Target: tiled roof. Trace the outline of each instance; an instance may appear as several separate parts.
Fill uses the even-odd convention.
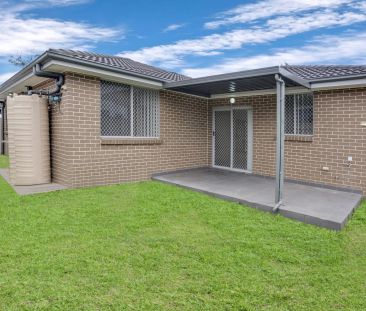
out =
[[[145,64],[131,60],[131,59],[121,57],[105,55],[87,52],[70,50],[58,49],[50,49],[48,52],[65,56],[94,63],[108,66],[123,70],[124,71],[133,73],[149,77],[166,82],[179,81],[189,79],[189,77],[173,72],[168,71]]]
[[[348,76],[362,75],[366,75],[366,65],[307,65],[309,66],[304,65],[296,66],[287,65],[283,67],[295,75],[296,75],[304,79],[309,81],[313,80],[335,78],[345,78]]]
[[[127,58],[80,51],[57,49],[50,49],[49,52],[52,53],[102,65],[108,66],[128,72],[152,78],[166,82],[175,82],[190,79],[189,77],[173,72],[168,71],[132,60]],[[366,75],[366,65],[286,65],[283,67],[290,72],[304,79],[309,81],[321,79],[338,78],[345,78],[349,76],[362,75]]]

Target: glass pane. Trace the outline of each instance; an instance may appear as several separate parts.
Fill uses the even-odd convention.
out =
[[[158,91],[135,87],[133,87],[133,127],[134,136],[141,137],[159,137],[159,122],[158,118],[159,114],[159,93]]]
[[[299,96],[298,113],[298,128],[299,132],[298,133],[302,135],[309,135],[313,134],[313,98],[311,94],[301,94],[301,96]]]
[[[229,169],[231,162],[231,111],[215,111],[215,134],[214,138],[215,144],[215,155],[214,164],[217,166],[228,167]]]
[[[286,95],[285,100],[285,134],[295,134],[295,127],[294,100],[294,95]]]
[[[130,95],[131,89],[129,85],[128,85],[105,81],[101,81],[101,136],[131,136],[131,99]]]
[[[248,141],[248,111],[243,109],[234,109],[233,112],[233,168],[242,170],[246,170],[247,168]]]

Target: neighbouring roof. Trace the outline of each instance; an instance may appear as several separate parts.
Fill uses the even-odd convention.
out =
[[[152,66],[131,60],[132,59],[117,56],[113,56],[94,53],[81,51],[68,50],[60,49],[51,49],[47,51],[50,53],[61,55],[94,63],[101,64],[112,67],[120,69],[127,72],[136,73],[143,75],[147,77],[155,78],[166,82],[173,81],[179,81],[189,79],[189,77],[173,72],[168,71]]]
[[[356,76],[361,75],[366,75],[366,65],[287,65],[283,67],[295,75],[296,75],[304,79],[309,81],[313,81],[322,79],[339,78],[344,78]]]

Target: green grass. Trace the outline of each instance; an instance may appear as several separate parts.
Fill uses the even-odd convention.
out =
[[[0,156],[0,168],[7,168],[9,164],[8,161],[8,157],[1,155]]]
[[[304,224],[172,186],[150,182],[83,189],[20,197],[0,177],[0,310],[247,310],[366,310],[366,203],[357,212],[344,231],[339,233]]]

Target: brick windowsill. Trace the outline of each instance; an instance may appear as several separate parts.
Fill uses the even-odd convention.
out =
[[[313,140],[313,136],[311,135],[285,135],[285,141],[289,141],[304,142],[312,142]]]
[[[109,138],[105,138],[101,137],[101,144],[104,145],[153,145],[162,144],[163,140],[159,138]]]

